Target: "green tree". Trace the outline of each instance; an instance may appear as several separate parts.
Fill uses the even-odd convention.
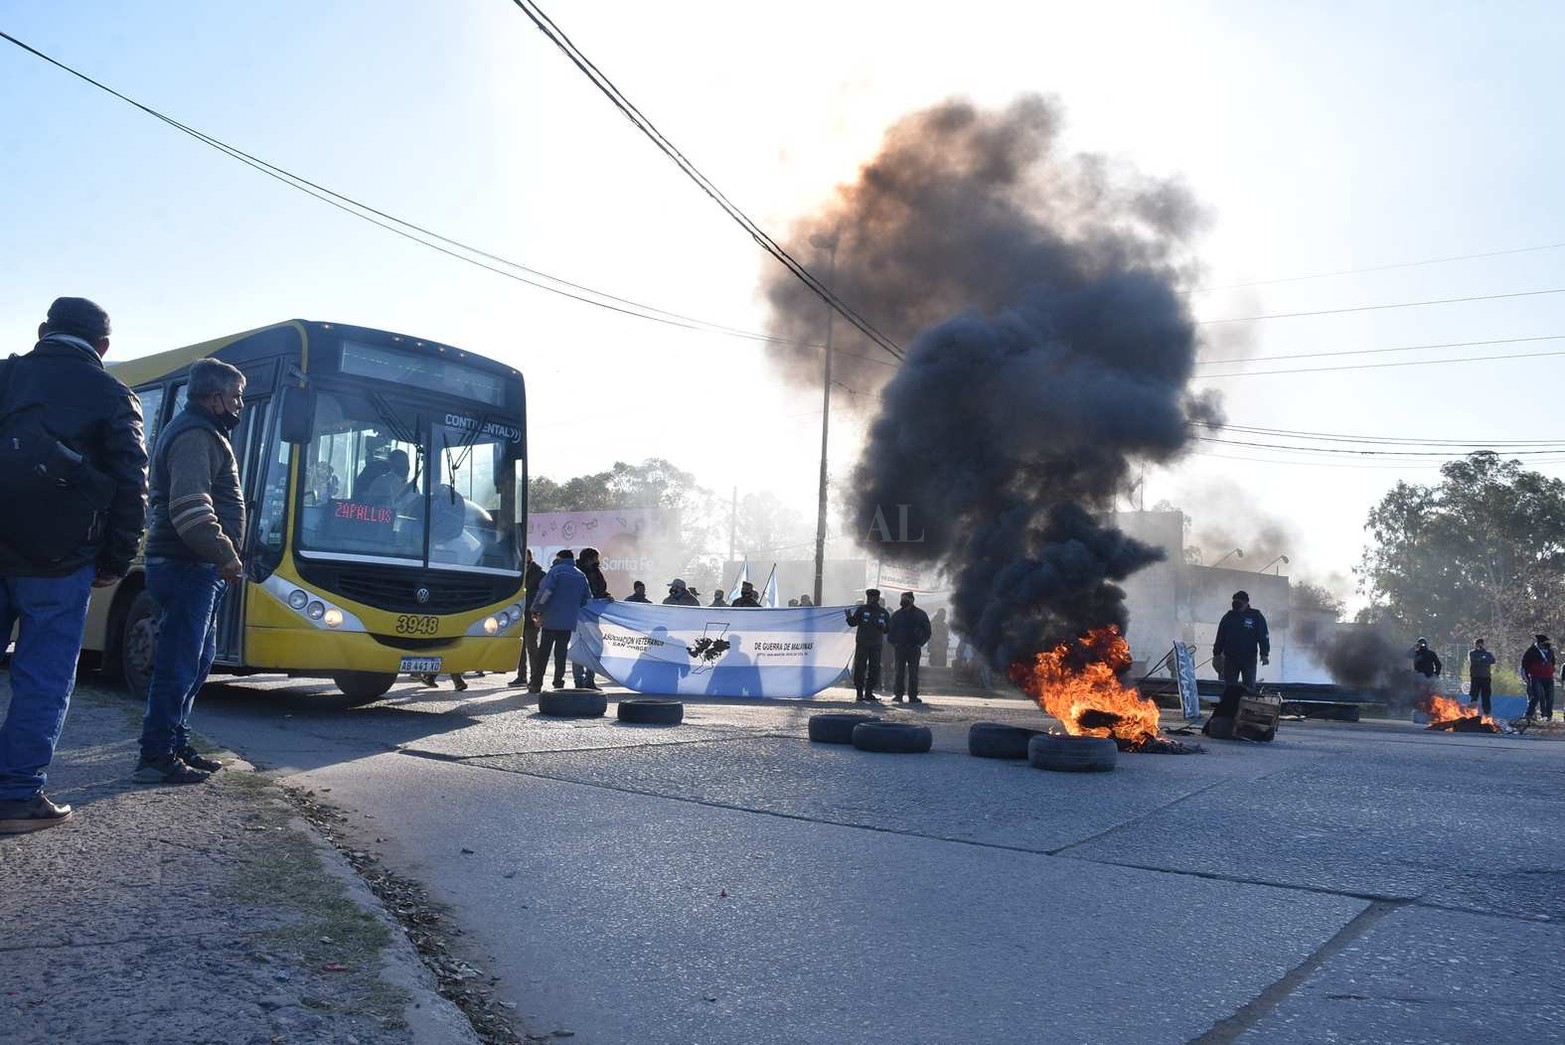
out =
[[[1441,466],[1442,482],[1429,486],[1399,482],[1370,513],[1367,526],[1371,539],[1358,570],[1360,589],[1371,601],[1361,619],[1384,620],[1401,627],[1409,640],[1423,634],[1446,656],[1466,649],[1471,638],[1483,635],[1502,659],[1519,656],[1534,631],[1552,630],[1563,609],[1561,577],[1565,564],[1565,483],[1524,469],[1518,460],[1505,461],[1487,450]]]

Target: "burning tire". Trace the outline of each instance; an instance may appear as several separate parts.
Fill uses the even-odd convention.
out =
[[[872,721],[858,724],[852,728],[851,740],[854,747],[864,751],[891,753],[922,753],[930,751],[932,746],[932,732],[928,727],[917,725]]]
[[[1066,772],[1105,772],[1113,770],[1117,761],[1118,749],[1114,740],[1109,738],[1039,734],[1028,742],[1028,758],[1031,765],[1041,769]]]
[[[975,757],[1002,759],[1027,759],[1029,752],[1029,743],[1033,737],[1041,735],[1043,731],[989,722],[978,722],[970,727],[968,735],[968,753]]]
[[[619,721],[627,723],[655,725],[676,725],[682,723],[684,708],[682,701],[669,699],[626,699],[619,702],[617,713]]]
[[[863,723],[880,721],[878,716],[860,713],[819,713],[811,716],[808,722],[808,735],[811,742],[849,745],[853,743],[853,731],[856,726]]]
[[[601,692],[562,690],[539,694],[538,714],[551,717],[580,718],[602,717],[605,713],[607,706],[607,697]]]

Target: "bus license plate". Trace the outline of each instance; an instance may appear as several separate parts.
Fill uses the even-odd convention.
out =
[[[401,672],[420,674],[438,674],[442,672],[442,657],[404,657],[401,661]]]

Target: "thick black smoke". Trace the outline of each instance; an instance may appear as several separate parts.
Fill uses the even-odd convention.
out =
[[[1216,421],[1214,404],[1187,394],[1197,338],[1181,292],[1183,248],[1196,212],[1183,190],[1131,174],[1115,175],[1097,158],[1059,155],[1055,106],[1029,97],[994,115],[956,101],[906,119],[890,132],[885,149],[810,231],[838,233],[837,286],[842,297],[894,337],[920,330],[882,392],[879,412],[854,474],[852,516],[862,542],[883,560],[944,563],[955,577],[954,622],[997,667],[1078,636],[1091,627],[1127,622],[1119,581],[1163,554],[1099,523],[1092,513],[1108,507],[1135,460],[1167,461],[1185,446],[1191,417]],[[821,308],[778,286],[771,291],[786,333],[805,337]],[[819,355],[788,356],[805,378],[819,382]]]

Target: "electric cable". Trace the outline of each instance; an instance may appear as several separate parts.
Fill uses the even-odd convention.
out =
[[[513,4],[598,88],[622,114],[750,235],[757,244],[781,263],[813,292],[880,348],[900,361],[904,358],[903,350],[842,300],[753,221],[693,164],[619,89],[570,39],[533,0],[512,0]]]
[[[1565,293],[1565,288],[1550,288],[1537,290],[1425,300],[1421,301],[1389,303],[1328,309],[1201,320],[1196,321],[1197,325],[1207,325],[1341,314],[1481,301],[1509,299]]]
[[[1468,260],[1480,259],[1565,248],[1565,242],[1554,243],[1460,255],[1449,256],[1305,275],[1273,278],[1194,288],[1197,293],[1312,280],[1401,269]]]
[[[1276,354],[1246,357],[1232,357],[1221,359],[1195,359],[1196,366],[1243,365],[1287,360],[1382,354],[1425,350],[1561,340],[1565,340],[1565,335],[1545,335],[1525,337],[1439,343],[1372,349],[1362,349],[1290,354]]]

